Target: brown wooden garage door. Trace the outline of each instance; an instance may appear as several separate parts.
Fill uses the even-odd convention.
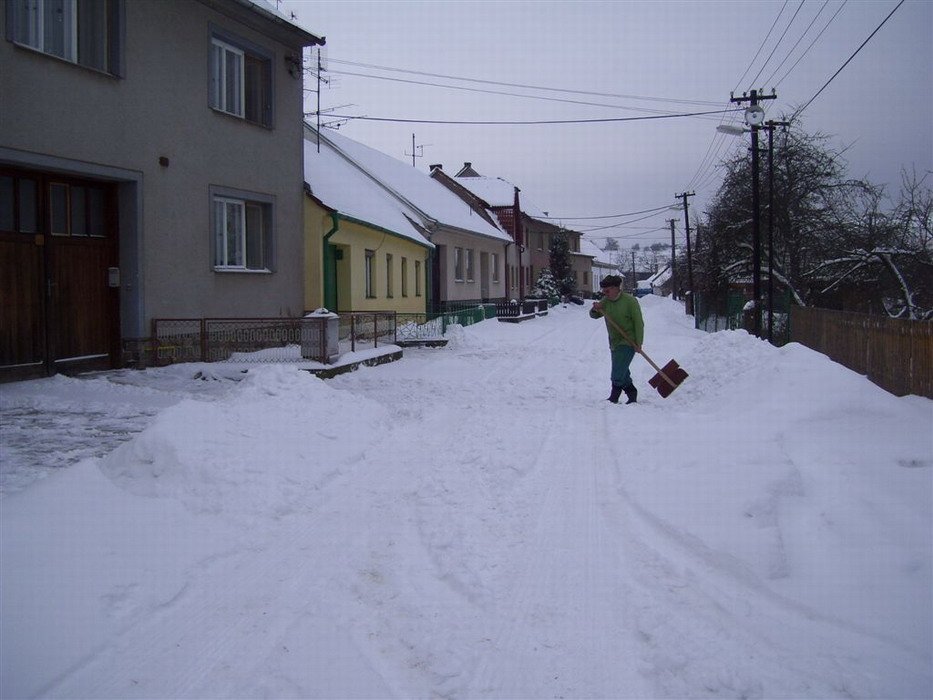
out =
[[[0,170],[0,379],[45,375],[53,372],[113,367],[119,358],[119,289],[110,271],[118,265],[116,190],[112,184],[19,170]]]

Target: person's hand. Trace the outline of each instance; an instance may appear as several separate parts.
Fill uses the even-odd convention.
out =
[[[599,312],[602,312],[602,306],[600,302],[597,301],[593,303],[592,310]]]

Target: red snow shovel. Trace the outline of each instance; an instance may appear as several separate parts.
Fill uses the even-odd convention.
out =
[[[649,385],[656,389],[662,398],[666,398],[688,377],[688,373],[673,359],[661,369],[643,350],[637,350],[657,372],[654,376],[649,379]],[[610,325],[624,337],[631,346],[635,348],[635,343],[625,331],[608,316],[604,316]]]

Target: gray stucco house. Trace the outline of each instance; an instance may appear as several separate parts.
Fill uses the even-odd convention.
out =
[[[325,41],[294,24],[266,0],[5,0],[0,13],[0,379],[79,369],[120,366],[140,359],[154,318],[297,316],[303,312],[303,114],[302,50]]]

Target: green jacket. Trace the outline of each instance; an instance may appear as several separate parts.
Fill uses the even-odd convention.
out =
[[[627,293],[622,293],[614,302],[605,297],[599,301],[605,310],[605,314],[591,308],[589,314],[594,319],[607,316],[623,329],[628,336],[640,347],[643,343],[644,333],[644,325],[639,303],[635,297]],[[621,345],[633,345],[627,340],[614,328],[606,321],[608,331],[610,347],[615,348]]]

